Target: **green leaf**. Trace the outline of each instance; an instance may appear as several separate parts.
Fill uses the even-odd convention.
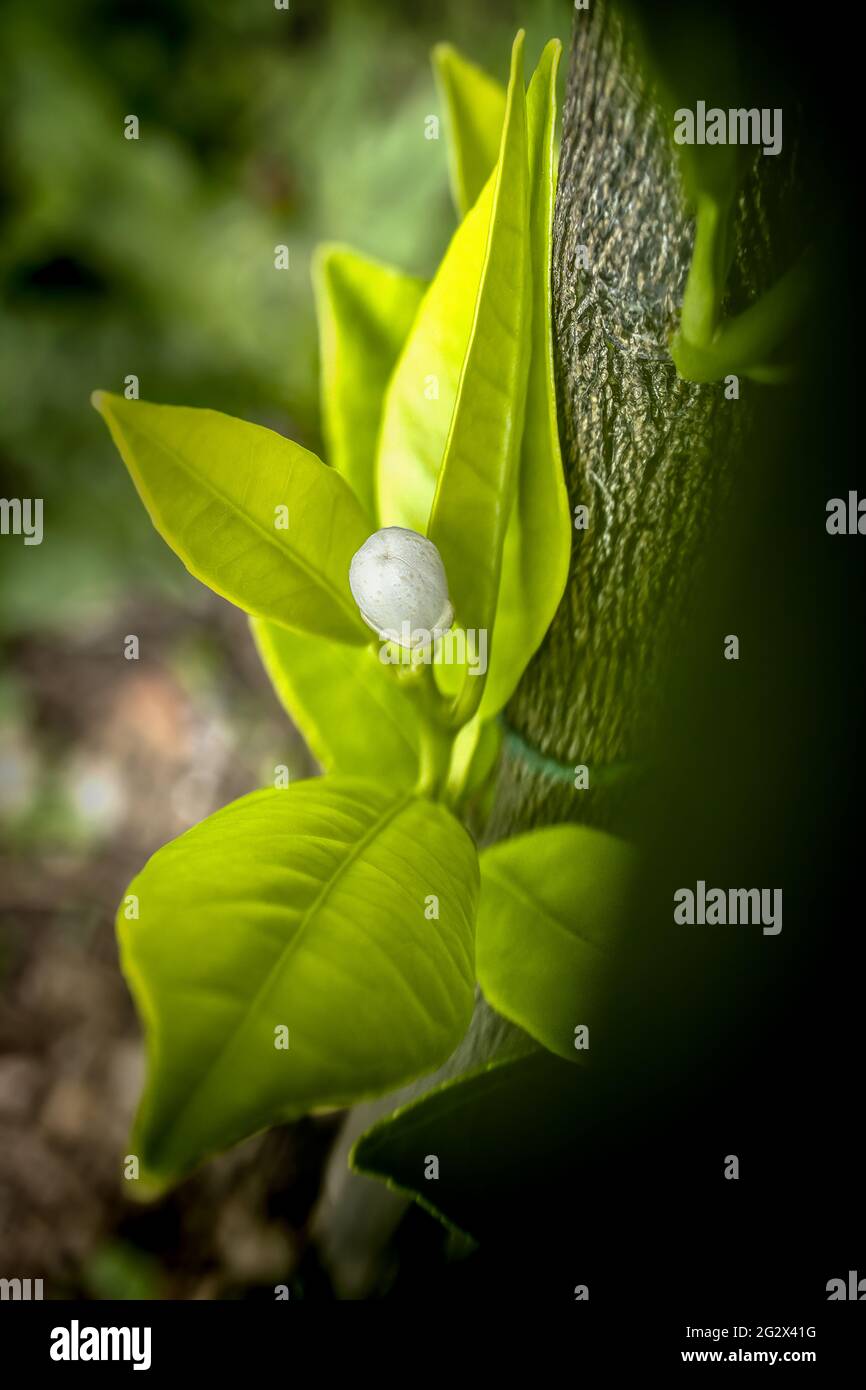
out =
[[[740,374],[765,383],[784,382],[794,374],[788,365],[771,361],[786,341],[791,344],[808,311],[819,283],[817,273],[818,258],[813,253],[805,255],[752,304],[735,317],[722,321],[716,328],[708,342],[702,345],[690,340],[682,325],[671,341],[671,355],[680,376],[687,380],[705,382],[720,380],[730,374]],[[700,265],[694,261],[689,276],[690,283],[696,268],[700,279]],[[723,289],[721,285],[717,289],[719,300]]]
[[[557,39],[547,44],[528,88],[527,102],[532,244],[532,340],[516,497],[506,534],[497,611],[491,646],[490,668],[480,712],[488,719],[504,707],[547,631],[566,587],[571,553],[572,527],[558,438],[551,316],[551,238],[555,187],[554,146],[556,111],[556,76],[561,47]]]
[[[395,788],[415,786],[419,769],[419,714],[396,676],[383,666],[376,650],[329,642],[253,617],[251,627],[262,662],[283,705],[324,770],[384,779]]]
[[[390,382],[385,401],[377,462],[377,491],[380,526],[399,525],[426,534],[437,484],[451,429],[461,381],[471,344],[489,240],[493,240],[493,219],[501,223],[508,211],[508,196],[497,198],[498,165],[474,206],[457,229],[421,305]],[[509,184],[521,176],[513,155],[518,112],[515,105],[509,142]],[[516,105],[523,107],[521,83]],[[518,141],[525,147],[525,130]],[[495,200],[498,211],[492,220]]]
[[[497,162],[505,111],[505,93],[501,85],[480,68],[469,61],[450,45],[441,43],[433,49],[433,66],[440,94],[446,108],[449,137],[449,167],[453,199],[459,217],[464,217],[477,200]]]
[[[501,1055],[490,1065],[449,1080],[376,1123],[359,1138],[350,1155],[350,1164],[355,1170],[384,1180],[389,1186],[411,1197],[447,1225],[480,1240],[499,1237],[521,1215],[528,1192],[534,1195],[526,1220],[538,1221],[547,1191],[570,1174],[561,1170],[574,1157],[566,1145],[574,1140],[570,1130],[588,1127],[597,1114],[596,1083],[588,1070],[570,1067],[548,1053],[536,1051],[526,1055]],[[425,1168],[430,1154],[439,1158],[439,1180],[425,1180]]]
[[[488,783],[499,758],[502,742],[502,730],[496,721],[483,721],[478,715],[460,729],[455,739],[448,776],[448,794],[465,800],[472,797]]]
[[[523,420],[530,331],[529,203],[526,108],[523,80],[523,31],[514,42],[500,157],[497,168],[489,230],[471,338],[463,368],[427,532],[442,554],[457,617],[464,627],[492,632],[496,609],[505,533],[511,511]],[[465,720],[477,710],[486,676],[466,679],[458,704],[458,716]]]
[[[380,526],[403,526],[425,535],[459,386],[460,376],[472,329],[495,185],[492,178],[473,209],[458,227],[420,307],[386,392],[377,458],[377,511]]]
[[[478,879],[477,857],[469,836],[445,808],[361,779],[327,778],[253,793],[218,812],[158,852],[133,882],[118,915],[121,960],[148,1031],[149,1075],[135,1127],[134,1146],[148,1175],[160,1179],[180,1176],[210,1152],[318,1105],[344,1105],[399,1085],[444,1061],[466,1030],[473,1008],[473,925]],[[424,902],[431,893],[439,898],[439,920],[427,920]],[[288,1029],[288,1049],[275,1046],[281,1028]],[[129,902],[137,902],[138,918],[126,920]]]
[[[424,294],[426,283],[341,245],[327,245],[319,248],[314,263],[313,277],[319,330],[323,424],[328,460],[347,481],[371,517],[375,515],[375,455],[386,386]]]
[[[545,49],[529,87],[527,110],[532,273],[531,355],[514,504],[499,500],[509,511],[490,652],[490,669],[480,706],[485,719],[493,716],[506,702],[546,632],[564,590],[570,557],[571,527],[557,433],[550,310],[551,231],[554,190],[555,83],[560,44],[553,40]],[[458,229],[417,316],[387,393],[377,467],[381,521],[425,532],[473,332],[495,188],[495,177]],[[469,566],[480,551],[478,540],[468,523],[457,541]],[[437,667],[437,682],[449,694],[459,689],[465,672]],[[472,625],[458,610],[458,624]],[[511,407],[519,415],[519,391]]]
[[[348,576],[350,560],[373,527],[345,480],[308,451],[270,430],[209,410],[160,406],[95,391],[92,401],[105,420],[155,527],[195,577],[247,612],[345,642],[365,643],[371,639],[349,591]],[[286,515],[277,509],[288,507],[288,529],[277,528]]]
[[[491,205],[497,186],[493,179],[456,234],[417,316],[387,394],[378,461],[379,502],[383,521],[425,532],[438,478],[441,490],[453,489],[448,525],[456,541],[446,564],[452,591],[471,588],[481,554],[490,568],[488,599],[495,588],[497,543],[502,553],[487,682],[475,676],[466,685],[470,711],[481,695],[481,713],[488,719],[506,704],[553,618],[567,580],[572,534],[557,431],[550,309],[551,234],[554,192],[554,148],[557,66],[561,48],[554,40],[545,49],[530,84],[527,102],[529,213],[526,238],[531,247],[531,321],[530,356],[516,488],[508,476],[499,476],[505,494],[476,503],[490,525],[478,529],[475,511],[464,505],[463,486],[476,496],[484,483],[483,471],[451,458],[448,483],[441,465],[458,423],[458,389],[465,418],[485,403],[468,364],[482,346],[485,294],[479,290],[483,268],[489,306],[492,281],[487,239],[494,245]],[[460,674],[436,672],[444,690],[459,689]],[[519,383],[509,404],[512,418],[520,418],[522,397]],[[457,600],[457,621],[463,626],[482,626],[468,618]],[[451,571],[462,564],[465,575],[454,580]],[[503,544],[499,539],[505,515],[509,517]],[[479,440],[478,457],[492,456]],[[501,221],[504,204],[497,202]]]
[[[499,1012],[516,1023],[553,1052],[571,1061],[581,1061],[582,1053],[575,1050],[575,1027],[591,1024],[600,1016],[614,947],[631,888],[634,853],[629,845],[600,831],[573,825],[559,825],[530,832],[486,849],[481,856],[482,883],[477,930],[477,976],[486,999]]]

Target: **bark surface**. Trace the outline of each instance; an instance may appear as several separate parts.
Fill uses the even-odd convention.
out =
[[[570,503],[590,509],[587,530],[575,530],[568,588],[548,634],[508,708],[506,754],[488,839],[499,839],[533,826],[569,819],[620,829],[635,776],[651,761],[655,729],[682,622],[699,575],[706,542],[728,501],[750,412],[750,389],[743,381],[740,400],[726,400],[722,382],[699,386],[679,379],[668,352],[690,264],[694,225],[684,199],[674,145],[644,61],[614,8],[596,0],[589,11],[576,11],[564,113],[553,243],[553,315],[560,437]],[[756,150],[743,183],[737,216],[736,252],[728,286],[727,310],[734,313],[757,296],[787,261],[788,247],[769,235],[791,184],[790,158],[764,159]],[[588,765],[589,791],[574,789],[573,767]]]

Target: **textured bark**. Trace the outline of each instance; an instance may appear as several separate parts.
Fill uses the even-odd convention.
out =
[[[723,383],[698,385],[679,380],[666,346],[677,321],[692,251],[693,223],[684,202],[672,139],[633,43],[617,13],[603,0],[594,0],[590,11],[576,11],[564,114],[553,244],[553,315],[560,434],[570,502],[590,508],[589,529],[575,532],[569,585],[549,633],[508,708],[507,751],[487,838],[498,839],[535,825],[570,819],[623,829],[634,778],[649,761],[666,681],[711,528],[722,519],[736,474],[740,445],[750,412],[750,383],[741,383],[741,400],[725,400]],[[792,184],[792,162],[787,152],[774,160],[754,152],[739,201],[735,258],[729,282],[727,309],[733,313],[752,300],[787,262],[790,248],[769,235]],[[575,791],[571,770],[577,763],[589,766],[590,790]],[[581,247],[587,248],[589,269],[581,269]]]

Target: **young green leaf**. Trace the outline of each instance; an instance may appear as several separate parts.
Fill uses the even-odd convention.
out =
[[[527,111],[531,209],[532,275],[531,351],[516,496],[506,534],[496,618],[492,635],[490,669],[481,706],[483,717],[490,718],[506,704],[549,627],[565,589],[570,561],[572,529],[558,438],[551,321],[551,238],[555,187],[554,142],[556,112],[556,73],[562,45],[555,39],[546,46],[528,88]]]
[[[327,778],[254,793],[221,810],[156,853],[132,884],[117,917],[122,962],[148,1034],[149,1073],[135,1128],[134,1146],[148,1175],[157,1179],[177,1178],[208,1154],[267,1126],[323,1104],[344,1105],[391,1088],[439,1065],[459,1043],[473,1008],[473,926],[478,880],[477,856],[469,836],[445,808],[358,778]]]
[[[575,1047],[575,1027],[589,1024],[598,1016],[618,931],[631,889],[634,852],[627,844],[598,830],[572,825],[559,825],[530,832],[486,849],[481,856],[482,883],[477,930],[477,969],[479,982],[489,1003],[556,1054],[574,1062],[582,1059]]]
[[[485,718],[491,717],[504,705],[546,632],[564,590],[570,557],[571,529],[557,433],[550,310],[551,231],[554,189],[555,82],[560,46],[555,40],[546,46],[530,84],[527,100],[528,171],[531,199],[528,239],[531,247],[531,351],[517,481],[502,553],[502,568],[490,652],[490,668],[481,706]],[[418,314],[387,392],[377,467],[382,521],[425,532],[471,341],[496,177],[489,180],[479,201],[459,227]],[[460,540],[470,564],[478,551],[478,541],[468,527]],[[466,673],[454,669],[454,681],[436,679],[448,692],[458,688]],[[470,625],[458,610],[458,622]],[[511,404],[519,412],[519,398]]]
[[[471,333],[488,232],[494,188],[492,177],[476,204],[457,229],[421,305],[386,392],[376,465],[377,511],[380,526],[403,526],[425,535],[458,390],[460,376]]]
[[[523,31],[514,42],[501,151],[496,173],[490,222],[472,333],[463,368],[427,532],[441,552],[457,617],[464,627],[492,632],[498,595],[504,538],[512,507],[524,411],[530,326],[529,203],[526,107],[523,79]],[[467,678],[458,701],[458,717],[465,722],[477,710],[486,677]]]
[[[490,778],[500,754],[502,742],[502,731],[497,721],[483,721],[479,715],[462,727],[455,738],[448,777],[448,794],[462,800],[471,797],[481,789]]]
[[[375,456],[386,386],[424,294],[425,282],[382,264],[344,246],[328,245],[319,248],[314,263],[313,277],[319,330],[324,434],[329,462],[345,478],[371,517],[375,516]]]
[[[311,453],[273,431],[209,410],[160,406],[95,391],[92,402],[104,419],[156,528],[194,576],[245,611],[344,642],[365,644],[371,635],[359,615],[347,582],[352,555],[371,532],[372,525],[346,482]]]
[[[750,306],[735,317],[722,321],[705,344],[690,341],[682,325],[671,341],[671,355],[679,375],[685,379],[698,382],[710,382],[734,373],[767,383],[784,382],[793,376],[792,366],[773,361],[781,347],[792,341],[808,310],[817,288],[817,257],[809,253],[786,272]],[[717,291],[720,299],[724,285]]]
[[[395,788],[415,786],[419,769],[419,714],[397,679],[380,662],[377,650],[330,642],[253,617],[251,627],[262,662],[283,705],[325,771],[382,779]]]
[[[497,161],[505,112],[505,92],[500,84],[448,44],[439,44],[433,50],[433,64],[438,88],[446,109],[449,139],[448,147],[450,176],[453,199],[459,217],[463,218],[478,199]]]

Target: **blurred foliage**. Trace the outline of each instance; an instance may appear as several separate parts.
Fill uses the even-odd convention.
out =
[[[569,0],[522,5],[423,0],[408,7],[382,0],[291,0],[290,11],[276,10],[270,0],[148,0],[68,0],[61,6],[35,7],[27,0],[6,0],[0,16],[0,369],[5,392],[0,438],[3,495],[45,498],[45,539],[37,550],[9,538],[0,550],[2,633],[76,626],[108,611],[133,587],[169,590],[191,583],[152,530],[87,401],[93,386],[120,391],[128,373],[138,376],[142,398],[216,408],[260,421],[318,449],[317,356],[309,263],[316,242],[340,239],[422,275],[433,270],[454,225],[447,188],[445,141],[424,139],[425,115],[440,111],[428,59],[432,43],[446,38],[502,76],[516,25],[526,24],[530,54],[552,35],[568,38]],[[290,271],[274,270],[274,246],[290,247]],[[139,117],[139,141],[124,139],[124,116]]]
[[[150,1300],[160,1296],[160,1268],[155,1260],[134,1247],[120,1241],[112,1240],[105,1243],[93,1252],[85,1264],[83,1272],[84,1284],[92,1298],[109,1300]]]

